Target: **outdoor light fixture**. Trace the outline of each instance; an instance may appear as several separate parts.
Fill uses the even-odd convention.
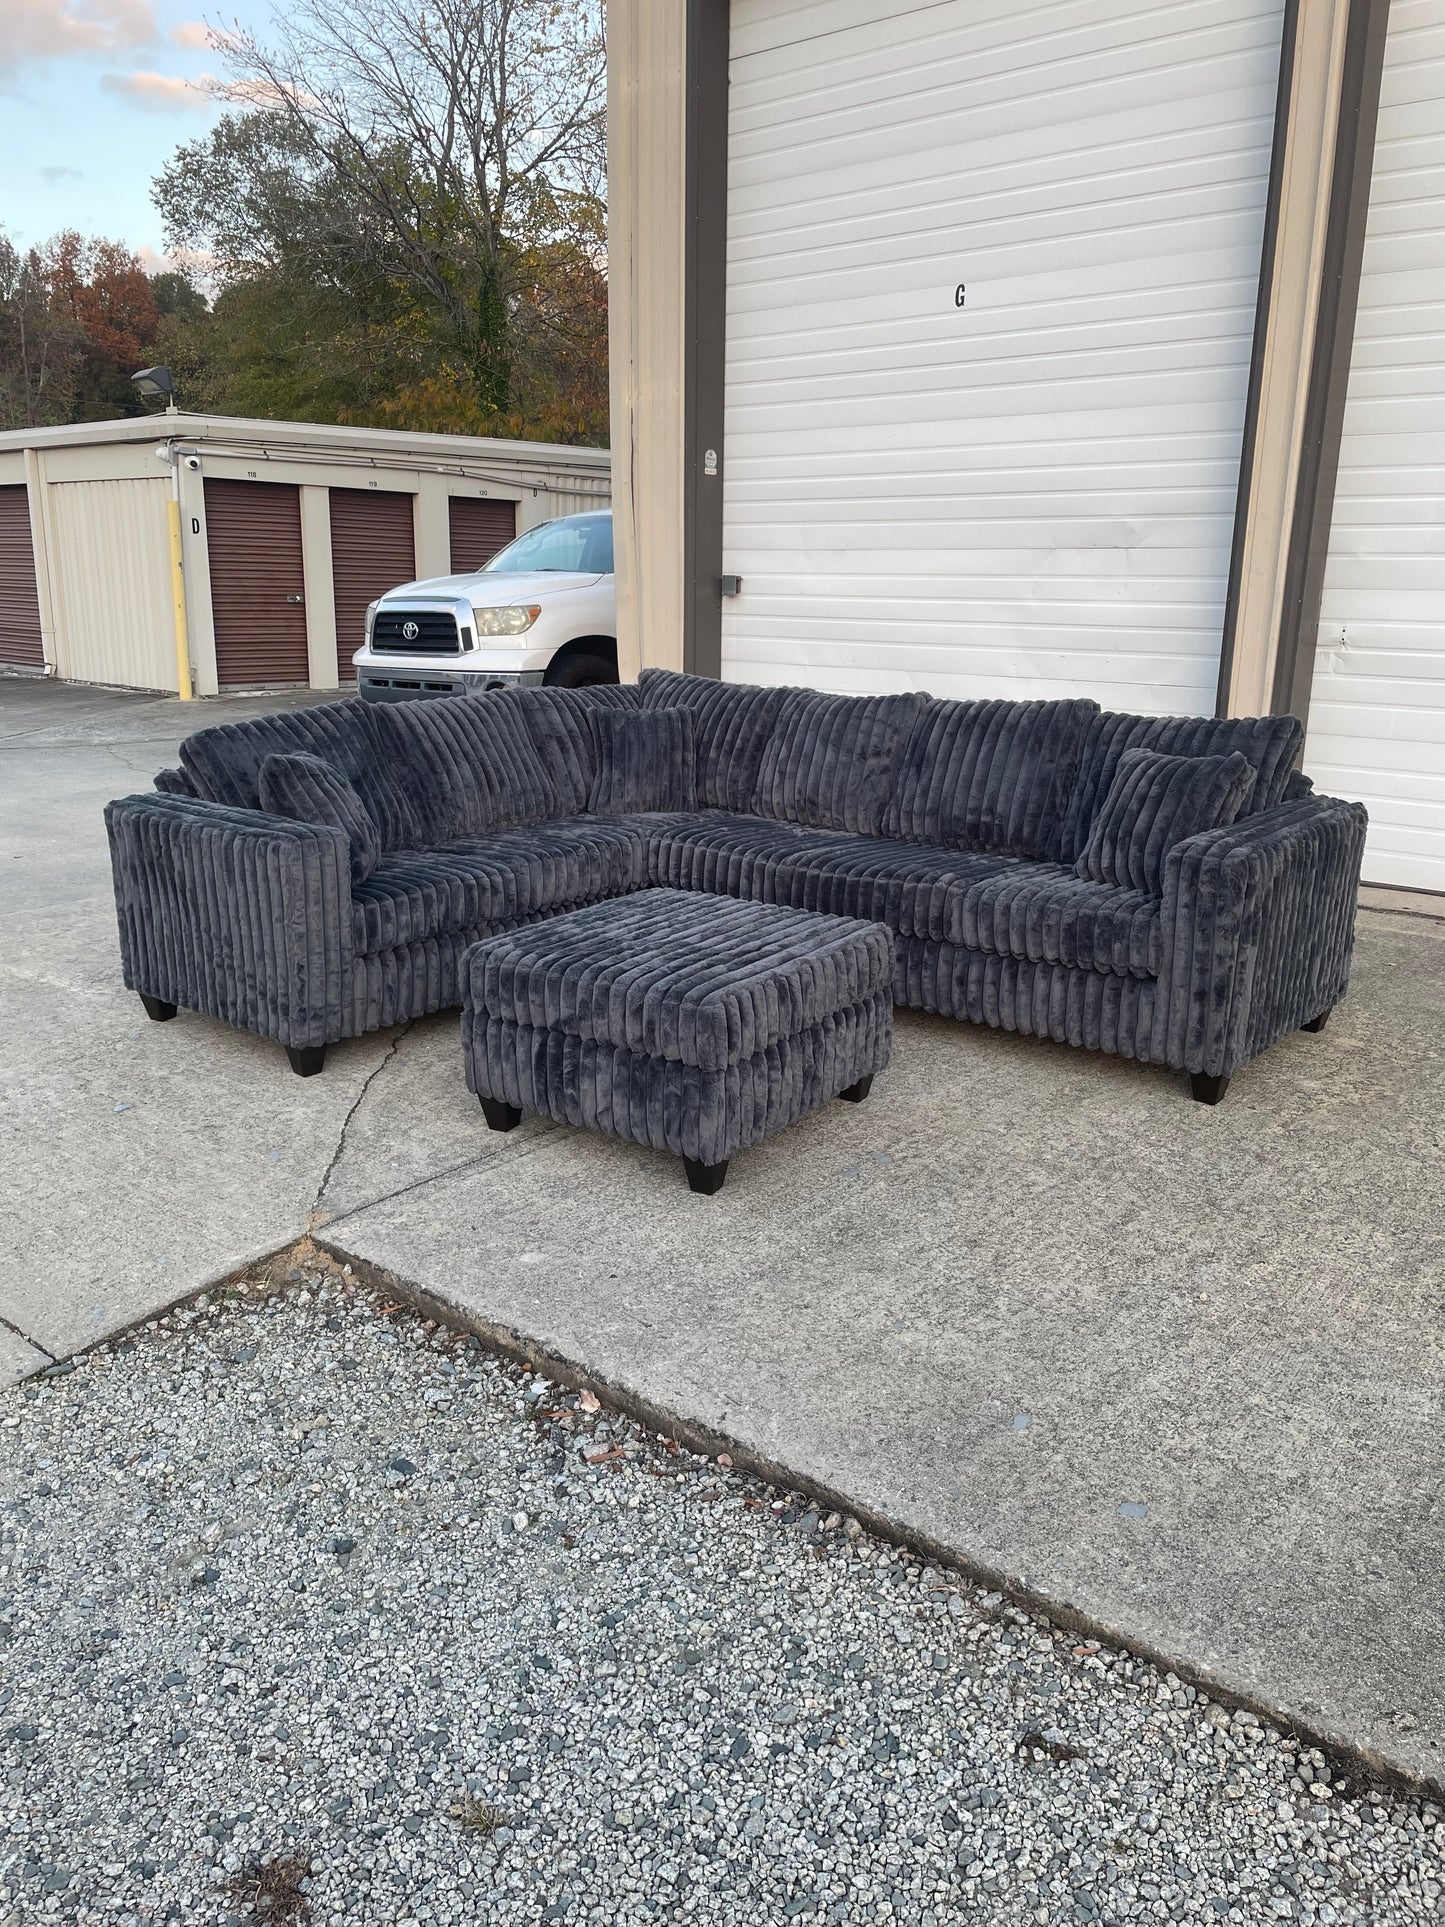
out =
[[[167,406],[166,412],[177,412],[174,397],[174,382],[172,371],[166,366],[158,365],[135,372],[131,378],[140,394],[148,398],[164,398]]]

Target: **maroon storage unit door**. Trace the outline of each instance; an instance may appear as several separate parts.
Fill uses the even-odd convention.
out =
[[[352,657],[365,640],[365,614],[368,604],[389,590],[415,578],[413,495],[398,492],[332,489],[330,495],[331,538],[339,679],[344,683],[356,680]]]
[[[259,683],[310,683],[299,490],[295,485],[206,478],[204,492],[218,683],[222,686]]]
[[[469,573],[478,570],[516,536],[516,504],[510,501],[496,501],[454,496],[449,498],[450,566],[453,573]]]
[[[27,487],[23,484],[0,486],[0,660],[9,665],[44,668],[41,620],[35,574]]]

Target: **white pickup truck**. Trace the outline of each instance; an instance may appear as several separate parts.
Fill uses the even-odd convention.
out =
[[[479,572],[408,583],[386,593],[367,609],[365,644],[353,657],[362,699],[392,702],[471,693],[519,685],[580,686],[618,681],[611,511],[595,511],[556,519],[527,531],[494,556]]]

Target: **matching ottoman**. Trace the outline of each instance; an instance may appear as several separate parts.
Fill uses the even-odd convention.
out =
[[[721,1188],[731,1156],[839,1095],[859,1102],[891,1056],[893,938],[883,925],[660,888],[597,904],[483,940],[464,957],[462,1032],[467,1081],[493,1130],[510,1130],[524,1109],[681,1156],[691,1189],[709,1195]]]

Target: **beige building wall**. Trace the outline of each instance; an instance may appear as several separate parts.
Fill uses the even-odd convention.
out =
[[[519,533],[554,517],[608,506],[611,491],[609,453],[599,450],[183,415],[0,434],[0,480],[28,485],[46,663],[63,679],[175,691],[177,678],[166,503],[174,491],[181,510],[182,564],[193,687],[199,697],[218,693],[205,500],[207,477],[295,484],[301,490],[310,674],[315,688],[337,688],[335,620],[330,542],[329,491],[369,486],[410,495],[414,504],[417,572],[424,577],[450,570],[449,500],[453,495],[513,502]]]
[[[177,677],[167,515],[169,480],[161,477],[66,482],[49,490],[52,583],[58,592],[57,672],[63,679],[114,684],[159,691],[176,691]]]
[[[609,322],[614,524],[617,574],[619,674],[630,682],[644,666],[682,667],[684,594],[683,486],[685,25],[688,11],[682,0],[612,0],[608,10]]]

